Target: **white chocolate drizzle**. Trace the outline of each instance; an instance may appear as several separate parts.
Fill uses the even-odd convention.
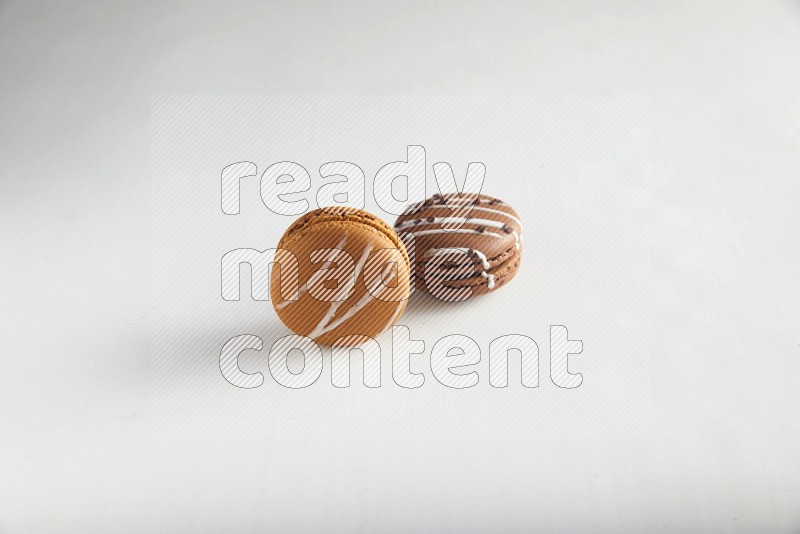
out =
[[[308,281],[300,286],[298,290],[297,299],[293,300],[285,300],[275,306],[275,308],[279,310],[291,304],[299,301],[301,296],[308,291]],[[345,244],[347,240],[347,234],[337,243],[333,249],[341,249]],[[333,262],[331,261],[326,261],[321,264],[321,269],[325,269],[330,268]]]
[[[456,224],[460,225],[467,224],[472,224],[496,228],[500,228],[512,235],[515,241],[515,247],[518,251],[520,247],[521,236],[514,230],[509,227],[508,224],[498,221],[486,219],[472,218],[444,217],[430,217],[428,218],[408,220],[394,226],[397,230],[437,224]],[[465,232],[470,229],[449,230],[443,229],[439,231],[428,231],[414,232],[415,235],[424,235],[427,233],[445,233],[449,232],[462,233],[474,233],[491,235],[502,238],[502,235],[490,232],[482,231],[473,228],[471,232]]]
[[[358,310],[353,310],[355,305],[350,308],[343,316],[338,319],[334,320],[335,313],[341,305],[347,299],[330,301],[328,310],[316,326],[307,336],[314,339],[327,332],[335,328],[354,314]],[[346,282],[342,284],[340,295],[345,295],[349,294],[356,282],[372,249],[372,245],[367,245],[355,266],[353,276],[348,278]]]
[[[475,205],[468,209],[474,211],[479,211],[504,216],[518,224],[522,229],[523,225],[520,219],[512,214],[507,212],[486,207],[482,205]],[[412,205],[404,211],[403,215],[408,215],[414,212],[422,206],[422,204]],[[460,203],[450,204],[459,207],[459,211],[465,210],[469,203],[464,202]],[[427,207],[431,209],[449,209],[453,211],[448,205],[435,205]]]
[[[410,205],[404,210],[403,215],[407,215],[416,211],[423,207],[438,208],[448,208],[452,206],[457,206],[461,207],[471,205],[477,205],[482,202],[492,205],[498,204],[505,205],[502,201],[496,199],[487,201],[479,198],[475,195],[467,195],[463,197],[454,197],[450,193],[446,199],[440,195],[434,197],[434,200],[440,201],[439,203],[427,204],[431,199],[415,203]]]
[[[442,230],[426,230],[417,232],[413,232],[415,236],[426,235],[438,234],[445,233],[463,233],[483,235],[495,238],[503,239],[503,235],[492,232],[484,231],[486,232],[481,232],[475,229],[468,229],[446,230],[440,229]]]
[[[334,318],[337,310],[344,300],[331,302],[328,311],[318,324],[307,336],[314,339],[328,332],[333,330],[351,318],[374,299],[373,295],[378,289],[381,284],[386,285],[388,276],[392,273],[392,263],[387,263],[384,267],[379,277],[366,289],[365,293],[338,318]],[[372,245],[368,245],[365,249],[355,267],[354,272],[354,276],[349,281],[356,282],[372,249]],[[396,310],[389,323],[389,325],[393,322],[400,310],[402,301],[398,301]],[[345,289],[349,292],[350,284],[348,284]]]

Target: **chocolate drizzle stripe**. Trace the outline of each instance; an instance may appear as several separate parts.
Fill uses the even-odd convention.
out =
[[[512,214],[499,210],[495,210],[490,208],[486,208],[479,206],[475,206],[471,208],[474,211],[479,211],[501,215],[502,215],[507,217],[516,223],[522,228],[522,224],[520,220]]]
[[[443,233],[447,232],[462,233],[474,233],[480,235],[492,235],[496,237],[502,237],[502,235],[487,231],[481,227],[472,230],[460,229],[433,231],[433,230],[417,232],[412,229],[418,226],[425,226],[435,224],[477,224],[490,227],[499,228],[504,232],[512,235],[515,241],[515,248],[519,250],[522,237],[514,230],[504,223],[486,219],[441,217],[439,218],[429,217],[425,219],[417,219],[411,220],[395,225],[395,229],[399,231],[405,230],[410,231],[416,235],[424,235],[434,233]]]
[[[462,208],[474,204],[476,208],[480,205],[508,205],[498,199],[464,198],[450,198],[446,199],[440,198],[431,198],[421,202],[411,204],[403,211],[402,215],[407,215],[413,213],[423,207],[432,207],[436,208],[454,206]],[[506,213],[499,210],[502,213]]]
[[[454,234],[457,233],[468,233],[473,234],[494,237],[492,238],[504,239],[503,235],[492,232],[487,231],[482,233],[472,229],[467,229],[445,230],[439,229],[441,230],[428,230],[416,231],[412,233],[416,236],[437,234],[450,233]]]
[[[503,222],[487,219],[475,218],[471,217],[467,218],[459,217],[428,217],[424,219],[416,219],[403,222],[395,225],[395,229],[398,230],[433,224],[473,224],[487,226],[497,228],[508,228],[507,224]]]

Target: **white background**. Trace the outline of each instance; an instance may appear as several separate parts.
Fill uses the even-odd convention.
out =
[[[799,332],[797,206],[800,195],[800,6],[795,2],[653,2],[441,3],[425,6],[307,3],[213,5],[161,3],[120,5],[0,3],[0,142],[3,346],[0,380],[0,532],[77,531],[232,531],[514,531],[797,531],[800,527]],[[150,376],[151,296],[150,112],[151,94],[344,94],[640,94],[650,101],[649,296],[648,368],[651,372],[647,431],[637,435],[500,436],[459,434],[392,436],[388,439],[289,435],[282,437],[167,437],[154,435]],[[588,336],[583,359],[592,358]]]
[[[649,428],[651,358],[647,358],[650,334],[650,163],[649,106],[646,98],[626,96],[401,96],[155,97],[153,101],[151,301],[153,428],[156,437],[257,437],[271,440],[361,438],[402,441],[419,438],[559,438],[638,437]],[[424,146],[428,196],[440,190],[431,167],[440,160],[449,162],[461,185],[469,162],[481,161],[486,169],[481,191],[510,201],[523,221],[522,269],[503,290],[461,303],[444,303],[420,293],[412,298],[398,323],[409,328],[412,339],[424,341],[425,353],[411,357],[410,371],[429,375],[417,391],[398,388],[392,372],[394,348],[390,331],[376,337],[383,350],[381,391],[364,388],[361,353],[354,353],[349,391],[333,387],[327,349],[322,378],[306,391],[284,390],[268,373],[268,355],[274,342],[290,333],[267,303],[250,299],[250,266],[241,267],[240,301],[225,301],[221,296],[221,258],[229,251],[246,248],[262,250],[276,246],[285,229],[297,218],[270,211],[261,198],[260,179],[269,164],[289,157],[312,173],[310,190],[284,197],[307,201],[310,209],[329,204],[318,169],[327,161],[341,159],[358,164],[367,177],[360,184],[355,178],[350,186],[366,191],[366,209],[392,223],[397,216],[384,210],[375,198],[377,169],[397,159],[406,160],[408,143]],[[480,347],[479,383],[469,391],[450,390],[433,378],[430,354],[438,340],[455,334],[469,337]],[[510,358],[508,390],[496,390],[489,385],[489,343],[509,334],[523,334],[539,344],[540,390],[522,388],[519,354]],[[550,325],[563,325],[587,345],[586,353],[571,359],[570,371],[586,374],[586,383],[570,392],[550,381]],[[270,379],[258,391],[240,391],[221,377],[220,350],[229,339],[244,334],[260,336],[265,350],[242,354],[238,364],[246,373],[265,372]],[[222,167],[247,158],[257,165],[256,176],[240,179],[240,214],[226,215],[220,208]],[[299,351],[289,360],[296,372],[304,367]],[[266,201],[273,205],[268,181],[264,180]],[[402,178],[395,190],[408,194]],[[538,357],[526,350],[526,360]]]

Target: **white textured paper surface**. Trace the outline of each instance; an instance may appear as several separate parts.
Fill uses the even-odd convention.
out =
[[[649,113],[647,98],[632,96],[582,97],[316,97],[157,97],[153,99],[152,275],[153,279],[153,400],[156,436],[241,436],[270,438],[388,438],[398,440],[423,437],[478,438],[639,436],[649,423],[650,316],[649,213],[650,192]],[[317,192],[325,182],[317,170],[327,161],[355,162],[366,174],[366,209],[393,224],[396,215],[380,209],[373,194],[375,173],[385,164],[404,159],[411,144],[425,147],[428,196],[439,191],[431,167],[435,162],[449,162],[461,186],[468,162],[481,162],[487,167],[482,192],[506,200],[520,215],[525,225],[522,269],[512,282],[495,292],[460,303],[444,303],[422,294],[414,295],[398,324],[408,327],[412,339],[425,341],[425,353],[411,356],[411,371],[426,376],[419,389],[402,388],[392,379],[392,345],[389,331],[378,338],[382,351],[382,386],[373,390],[362,385],[360,357],[353,357],[350,388],[333,387],[328,350],[320,378],[304,389],[282,387],[270,374],[267,363],[270,346],[291,332],[279,321],[270,303],[251,298],[250,267],[242,269],[243,288],[239,301],[225,301],[220,294],[220,260],[229,249],[271,249],[295,217],[274,213],[261,201],[259,182],[266,168],[285,159],[302,165],[311,175],[311,190],[285,197],[293,200],[307,198],[315,209]],[[464,390],[448,388],[434,378],[429,355],[437,340],[456,334],[468,336],[481,347],[478,385]],[[540,387],[522,388],[519,355],[510,356],[509,387],[501,389],[489,385],[489,344],[508,333],[534,338],[539,347]],[[243,354],[239,364],[246,373],[262,372],[267,378],[263,386],[242,392],[220,374],[220,350],[229,339],[244,334],[260,336],[264,349]],[[570,372],[583,374],[583,383],[575,389],[560,388],[550,378],[550,325],[566,325],[572,339],[583,340],[584,351],[571,357]],[[224,214],[220,206],[220,178],[223,167],[245,159],[257,165],[257,175],[241,179],[239,214]]]
[[[798,203],[800,196],[800,10],[795,0],[674,2],[425,2],[391,6],[378,2],[44,2],[0,1],[0,235],[5,251],[0,265],[2,360],[0,386],[0,532],[13,532],[796,532],[800,531],[800,377]],[[285,222],[268,216],[252,182],[245,183],[241,216],[222,216],[218,178],[223,166],[248,157],[263,168],[276,159],[298,160],[315,176],[321,162],[347,157],[373,176],[377,165],[402,158],[406,144],[417,142],[458,171],[472,158],[487,162],[486,190],[524,210],[527,245],[523,268],[511,285],[474,303],[481,311],[530,310],[497,323],[467,310],[444,322],[438,309],[416,305],[403,320],[427,340],[444,332],[473,333],[483,353],[477,387],[448,391],[433,380],[424,358],[416,363],[427,376],[421,389],[403,391],[384,378],[378,391],[365,388],[355,376],[349,390],[334,390],[326,373],[304,392],[278,389],[267,372],[262,388],[231,393],[207,351],[219,351],[228,334],[252,331],[269,343],[279,331],[265,303],[220,302],[214,270],[227,247],[269,245]],[[523,102],[502,136],[490,119],[474,133],[458,128],[477,118],[452,111],[456,97],[417,97],[442,104],[441,111],[396,113],[394,127],[379,129],[357,105],[340,123],[306,131],[300,123],[270,124],[263,113],[248,122],[245,103],[263,109],[268,95],[407,95],[478,95],[491,106]],[[521,326],[547,352],[549,324],[561,321],[585,348],[574,360],[585,380],[576,390],[559,391],[548,382],[544,359],[538,389],[494,389],[488,383],[486,351],[490,336]],[[256,95],[232,100],[240,107],[186,124],[168,146],[182,161],[155,153],[154,95]],[[200,254],[180,268],[158,253],[170,238],[185,243]],[[152,341],[175,343],[174,369],[151,367]],[[304,149],[295,155],[263,143],[281,127],[307,141],[277,140]],[[641,186],[637,166],[613,175],[621,153],[650,166],[650,186]],[[637,368],[619,367],[639,352],[650,389],[627,383]],[[618,145],[627,126],[638,125],[646,153]],[[647,239],[645,266],[632,261],[638,241],[621,242],[613,231]],[[174,200],[176,210],[198,219],[153,227]],[[579,114],[559,113],[555,104],[574,94],[596,95],[578,101]],[[628,329],[618,318],[645,323],[633,310],[649,311],[650,330]],[[263,355],[243,356],[247,369],[266,371]],[[159,161],[175,173],[173,187],[157,177]],[[184,289],[195,301],[156,306]],[[650,290],[638,293],[625,280],[650,281]],[[625,225],[638,207],[644,211],[638,229]],[[175,190],[164,205],[153,204],[167,185]],[[523,151],[501,151],[521,143],[523,130],[531,142]],[[514,426],[499,408],[528,419]],[[184,271],[185,279],[151,277]],[[310,112],[288,107],[314,125]]]

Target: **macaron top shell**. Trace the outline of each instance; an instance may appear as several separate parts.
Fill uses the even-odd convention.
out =
[[[287,251],[297,259],[297,295],[285,295],[281,277],[292,275],[291,268],[292,262],[282,263],[280,269],[272,269],[270,284],[273,305],[280,319],[295,333],[309,337],[324,345],[329,345],[347,336],[344,346],[358,344],[390,327],[402,315],[410,290],[410,261],[404,245],[392,228],[378,218],[366,212],[352,208],[332,207],[313,211],[299,218],[285,232],[278,245],[277,260],[285,259]]]

